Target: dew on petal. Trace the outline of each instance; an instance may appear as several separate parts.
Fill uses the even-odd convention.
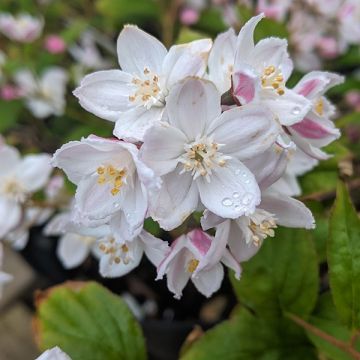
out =
[[[224,198],[222,201],[222,203],[223,205],[228,207],[232,205],[233,205],[233,201],[229,198]]]
[[[241,196],[240,195],[238,192],[234,192],[233,194],[233,198],[236,199],[237,199]]]
[[[245,205],[249,205],[252,199],[253,199],[253,195],[249,193],[245,194],[245,195],[242,200],[242,203]]]
[[[297,106],[293,108],[291,112],[293,115],[297,115],[300,114],[301,110],[301,108]]]

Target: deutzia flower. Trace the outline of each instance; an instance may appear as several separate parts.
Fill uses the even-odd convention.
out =
[[[154,266],[158,266],[170,250],[169,249],[168,243],[155,237],[143,229],[139,234],[139,235],[129,241],[121,242],[117,241],[111,234],[96,241],[100,251],[100,259],[99,270],[101,275],[105,277],[119,277],[125,275],[138,266],[144,253]]]
[[[41,34],[44,24],[43,20],[34,17],[28,14],[20,14],[15,17],[13,15],[6,13],[0,13],[0,32],[1,32],[10,39],[13,40],[26,43],[30,43],[37,39]]]
[[[16,148],[7,145],[0,140],[0,165],[1,169],[0,180],[0,239],[4,237],[8,232],[13,230],[20,222],[22,214],[22,206],[31,194],[41,189],[47,182],[52,169],[50,165],[50,156],[46,154],[27,155],[22,159]]]
[[[229,77],[232,76],[232,93],[237,102],[242,105],[254,102],[261,103],[261,106],[266,106],[276,117],[282,125],[291,125],[302,120],[311,106],[310,102],[302,96],[289,89],[285,85],[292,71],[293,67],[287,51],[287,43],[286,39],[272,38],[263,39],[254,45],[253,35],[256,24],[265,16],[261,14],[249,20],[242,28],[236,40],[232,29],[222,35],[215,43],[211,63],[209,60],[209,78],[219,84],[218,88],[222,90],[229,85]],[[235,40],[237,45],[234,47]]]
[[[70,181],[77,185],[74,209],[74,220],[86,226],[95,226],[107,223],[113,218],[114,230],[122,239],[130,239],[137,235],[141,229],[148,205],[146,187],[158,186],[152,170],[139,160],[137,147],[133,144],[124,142],[117,139],[105,139],[92,135],[79,141],[72,141],[62,146],[53,156],[53,165],[64,170]]]
[[[327,72],[314,71],[304,76],[295,87],[294,91],[310,100],[312,105],[310,110],[302,121],[295,124],[287,128],[291,135],[292,139],[301,150],[308,155],[316,159],[327,159],[329,156],[318,148],[320,148],[327,145],[336,139],[340,137],[340,131],[334,127],[334,123],[330,119],[335,113],[335,108],[323,95],[328,89],[343,82],[344,78],[336,74]]]
[[[253,105],[234,108],[221,114],[220,95],[212,83],[194,78],[189,78],[174,87],[167,99],[167,123],[163,122],[150,128],[145,135],[140,157],[162,178],[163,183],[160,192],[153,197],[150,206],[150,214],[164,229],[169,230],[179,226],[198,206],[199,196],[203,205],[213,212],[225,218],[236,218],[245,213],[252,213],[260,200],[260,190],[253,175],[242,162],[263,152],[274,143],[280,130],[278,125],[269,112]]]
[[[66,71],[64,69],[57,67],[48,67],[42,74],[40,78],[35,77],[31,71],[27,70],[21,70],[16,73],[14,79],[26,100],[26,104],[35,117],[40,118],[44,118],[53,115],[59,116],[63,114],[66,103],[65,102],[66,85],[68,78]]]
[[[160,119],[164,110],[165,100],[169,90],[178,80],[190,75],[202,76],[206,69],[207,55],[211,47],[211,41],[206,39],[192,42],[188,44],[173,46],[169,51],[155,38],[134,26],[126,26],[120,34],[117,43],[118,60],[122,70],[112,70],[96,72],[85,77],[81,83],[81,86],[74,91],[82,106],[87,110],[104,119],[116,122],[114,133],[119,139],[142,140],[144,131]]]
[[[3,264],[3,246],[0,241],[0,300],[2,296],[2,289],[4,285],[12,280],[13,278],[12,276],[2,271],[1,271]]]
[[[182,296],[182,291],[190,278],[198,291],[207,297],[209,297],[220,288],[224,275],[223,264],[228,267],[234,270],[236,278],[240,278],[241,269],[239,265],[227,249],[224,249],[222,238],[212,237],[199,229],[195,229],[187,234],[179,236],[171,245],[171,250],[158,267],[158,271],[157,280],[162,278],[166,273],[167,279],[167,285],[170,291],[174,293],[174,297],[178,299]],[[226,240],[225,233],[220,236]],[[217,250],[220,246],[220,252]]]
[[[34,360],[71,360],[71,358],[58,347],[54,347],[54,348],[47,350],[36,359]]]

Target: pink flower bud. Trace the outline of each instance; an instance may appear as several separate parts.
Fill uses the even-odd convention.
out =
[[[66,44],[64,40],[60,37],[56,35],[50,35],[46,37],[44,44],[45,49],[50,53],[53,54],[59,54],[64,52],[66,48]]]
[[[0,90],[0,96],[3,100],[8,101],[14,100],[22,96],[21,91],[22,90],[15,86],[10,84],[5,84]]]
[[[321,38],[320,38],[317,44],[317,46],[321,55],[325,58],[326,58],[330,59],[336,57],[339,53],[336,39],[335,39],[331,37],[323,37]]]
[[[195,24],[198,20],[199,18],[199,14],[197,10],[190,8],[185,8],[181,10],[180,15],[180,22],[185,25],[191,25]]]

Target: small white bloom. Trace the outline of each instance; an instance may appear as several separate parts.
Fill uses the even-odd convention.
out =
[[[32,16],[28,14],[21,14],[14,16],[8,13],[0,13],[0,32],[1,32],[10,39],[13,40],[26,43],[30,43],[37,39],[41,34],[44,24],[43,20]]]
[[[22,213],[21,207],[32,194],[45,186],[51,172],[50,160],[50,156],[46,154],[27,155],[22,159],[16,148],[6,145],[0,138],[0,165],[1,169],[0,180],[0,239],[18,226],[21,219]]]
[[[280,129],[269,112],[256,106],[248,105],[221,113],[220,95],[212,83],[198,79],[190,78],[174,86],[167,100],[167,123],[158,124],[149,129],[145,135],[140,157],[162,178],[163,185],[159,193],[152,197],[150,208],[150,215],[159,222],[164,229],[169,230],[178,226],[198,207],[199,197],[206,208],[225,218],[236,218],[243,214],[253,212],[260,201],[260,191],[253,175],[242,162],[264,152],[275,142]]]
[[[171,87],[178,81],[190,75],[201,76],[205,73],[208,53],[211,47],[211,40],[201,40],[192,42],[188,44],[172,46],[169,51],[155,38],[134,26],[125,27],[118,37],[117,48],[119,63],[122,70],[112,70],[96,72],[85,77],[82,82],[80,87],[73,92],[79,99],[81,105],[87,110],[104,119],[116,122],[114,133],[119,139],[142,140],[144,131],[160,119],[164,110],[165,99]]]
[[[66,104],[65,99],[66,89],[66,85],[68,78],[66,71],[64,69],[57,67],[48,67],[42,74],[40,78],[35,77],[31,71],[27,70],[21,70],[16,73],[14,79],[20,89],[26,100],[26,105],[36,118],[44,118],[53,115],[59,116],[63,114]]]
[[[71,360],[71,358],[58,347],[54,347],[54,348],[47,350],[35,360]]]

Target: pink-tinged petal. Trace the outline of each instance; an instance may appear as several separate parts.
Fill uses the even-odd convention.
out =
[[[306,118],[300,122],[296,124],[292,125],[292,129],[298,132],[302,136],[309,139],[320,139],[327,138],[330,142],[340,137],[340,131],[334,127],[330,128],[322,125],[320,121],[314,121],[310,118]]]
[[[242,66],[237,66],[234,73],[232,77],[233,92],[233,96],[237,99],[240,104],[247,104],[253,101],[257,96],[258,91],[260,87],[260,79],[258,75],[251,69],[251,67],[245,64],[240,65]]]
[[[194,141],[196,137],[203,134],[206,127],[217,117],[221,114],[220,94],[217,90],[213,83],[195,78],[188,78],[173,87],[167,99],[167,112],[169,124],[177,128],[185,134],[189,141]]]
[[[187,173],[179,174],[182,167],[178,166],[174,171],[162,177],[163,183],[159,193],[150,198],[150,208],[149,212],[153,219],[159,222],[162,228],[168,231],[178,227],[190,214],[196,210],[199,202],[199,194],[196,184],[193,180],[191,174]]]
[[[178,129],[165,123],[162,123],[154,126],[145,133],[144,142],[140,150],[140,156],[147,165],[154,170],[157,175],[162,176],[174,170],[178,163],[178,159],[184,152],[184,145],[187,141],[185,135]]]
[[[204,257],[208,252],[211,246],[212,242],[210,236],[206,233],[200,229],[195,229],[190,232],[187,235],[190,242],[193,245],[195,252],[199,254],[199,257]]]
[[[241,29],[238,36],[236,46],[235,65],[239,62],[246,62],[251,54],[254,48],[254,32],[255,28],[262,18],[264,18],[264,14],[260,14],[251,18]]]
[[[242,271],[241,267],[239,263],[231,253],[226,249],[222,258],[221,261],[225,266],[233,270],[235,274],[235,278],[238,280],[240,280],[241,273]]]
[[[120,277],[125,275],[134,269],[139,265],[143,255],[143,248],[141,243],[135,239],[128,247],[130,247],[131,257],[131,261],[126,265],[122,260],[120,263],[116,263],[110,260],[108,255],[103,255],[100,260],[99,267],[99,271],[102,277],[111,278]]]
[[[132,142],[143,141],[143,138],[146,131],[160,121],[162,117],[164,111],[164,107],[156,107],[154,106],[149,109],[144,107],[140,107],[134,108],[123,113],[118,117],[116,123],[115,122],[114,134],[117,138]]]
[[[244,165],[254,174],[257,181],[261,189],[265,189],[269,186],[277,181],[284,173],[289,162],[290,156],[296,151],[296,147],[294,143],[285,144],[281,141],[274,144],[270,149],[259,155],[246,161],[244,161]]]
[[[56,252],[58,257],[65,269],[71,269],[76,267],[82,264],[90,253],[90,243],[83,239],[83,236],[76,234],[68,233],[61,237],[58,244]]]
[[[0,196],[0,239],[4,238],[7,233],[15,228],[20,222],[22,213],[20,205],[14,201],[3,196]]]
[[[114,121],[118,120],[123,112],[133,107],[133,104],[129,101],[129,97],[134,91],[134,86],[131,82],[133,77],[129,74],[119,70],[107,70],[93,73],[85,76],[80,85],[73,93],[79,100],[81,106],[86,110],[102,118],[110,121]]]
[[[202,203],[209,210],[219,216],[226,218],[230,218],[234,219],[244,214],[250,214],[254,212],[256,207],[260,201],[260,190],[253,174],[238,160],[230,159],[224,167],[213,169],[209,183],[204,177],[196,179]]]
[[[170,249],[167,242],[162,240],[155,237],[151,234],[143,230],[139,235],[139,239],[142,241],[145,254],[152,263],[154,265],[157,267],[164,259],[167,254],[169,253]]]
[[[26,155],[18,166],[17,170],[17,174],[23,183],[27,190],[31,192],[36,191],[44,187],[49,179],[51,171],[53,170],[50,163],[51,159],[50,155],[44,154],[39,154],[35,155]]]
[[[202,217],[201,218],[201,225],[203,230],[208,230],[217,226],[223,222],[224,222],[224,219],[221,217],[213,213],[206,209],[205,210]]]
[[[119,35],[117,42],[117,46],[118,60],[121,68],[128,73],[142,75],[145,68],[147,68],[151,71],[157,74],[161,74],[162,66],[165,57],[167,53],[165,46],[158,40],[149,34],[141,30],[137,26],[131,25],[126,25]]]
[[[267,106],[278,119],[281,125],[288,126],[292,125],[303,120],[304,118],[312,108],[312,103],[307,99],[304,96],[296,94],[293,90],[285,89],[285,92],[281,97],[276,94],[267,96],[262,99],[261,102],[264,106]]]
[[[193,275],[191,279],[198,291],[206,297],[210,297],[214,292],[218,291],[220,287],[224,277],[224,270],[222,265],[219,263],[215,265],[215,266],[208,270],[203,270],[196,275],[197,276]]]
[[[224,93],[231,88],[231,76],[233,72],[235,51],[236,47],[236,37],[234,29],[230,28],[229,30],[225,32],[218,35],[215,40],[209,56],[208,66],[209,70],[209,79],[214,82],[220,93]]]
[[[202,77],[206,70],[208,56],[213,42],[209,39],[201,39],[186,44],[176,45],[172,46],[165,58],[163,65],[163,73],[167,79],[167,87],[170,88],[177,82],[189,76],[195,76]]]
[[[278,224],[284,226],[289,227],[311,229],[315,228],[315,221],[313,216],[310,210],[301,202],[288,196],[278,193],[269,190],[264,193],[262,199],[260,206],[263,209],[275,215]]]
[[[272,114],[267,110],[254,104],[248,105],[231,109],[225,112],[213,122],[209,132],[216,143],[224,145],[219,149],[223,153],[235,157],[241,160],[251,158],[268,149],[276,140],[281,130],[280,126],[275,120]]]
[[[335,73],[319,71],[312,71],[304,76],[298,83],[293,90],[297,93],[306,97],[312,99],[316,98],[322,95],[330,88],[337,85],[342,83],[344,81],[344,77],[339,75]]]

